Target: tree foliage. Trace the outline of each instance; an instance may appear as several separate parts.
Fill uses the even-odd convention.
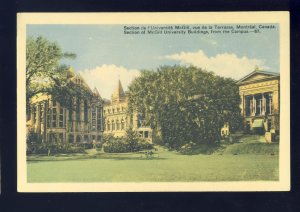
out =
[[[55,42],[51,42],[45,38],[41,37],[34,38],[30,36],[27,40],[26,51],[26,96],[27,104],[29,103],[29,99],[34,96],[41,93],[51,95],[53,98],[58,99],[61,105],[66,107],[69,109],[73,109],[74,102],[74,98],[83,99],[92,98],[92,95],[89,89],[85,85],[73,83],[71,79],[74,75],[69,66],[60,63],[62,59],[68,58],[71,59],[77,58],[75,54],[62,51],[61,47]]]
[[[198,144],[204,143],[213,144],[220,139],[220,130],[226,121],[230,123],[231,130],[236,130],[240,125],[241,121],[239,105],[240,99],[238,89],[233,79],[216,76],[212,72],[208,72],[192,66],[188,67],[176,66],[164,66],[159,68],[155,71],[143,70],[140,77],[136,78],[129,87],[129,112],[137,111],[145,115],[146,123],[160,133],[162,138],[163,142],[172,148],[177,149],[190,142]]]
[[[130,128],[126,130],[126,135],[125,137],[117,138],[112,135],[112,134],[108,135],[107,134],[103,140],[106,142],[103,144],[103,148],[104,152],[117,153],[131,152],[135,152],[143,150],[149,150],[153,149],[153,145],[149,143],[142,138],[139,137],[136,131],[135,131],[131,128]]]
[[[29,37],[26,42],[26,96],[27,102],[32,97],[37,94],[42,93],[46,93],[50,94],[57,88],[65,87],[68,83],[68,75],[67,71],[68,67],[66,65],[60,64],[60,61],[65,58],[69,58],[73,59],[77,56],[72,53],[63,52],[60,46],[56,42],[51,42],[45,38],[39,36],[38,38]]]

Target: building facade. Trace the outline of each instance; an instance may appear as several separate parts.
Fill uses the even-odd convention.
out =
[[[279,125],[280,103],[280,75],[276,73],[257,70],[249,74],[236,82],[239,87],[239,92],[241,100],[240,109],[241,107],[241,114],[243,115],[246,128],[249,130],[255,130],[262,133],[267,132],[274,132],[279,133]]]
[[[91,98],[82,98],[74,97],[72,102],[73,106],[71,110],[61,105],[58,99],[56,100],[51,96],[42,94],[34,96],[30,101],[29,111],[27,123],[27,131],[37,135],[37,140],[44,142],[59,142],[57,141],[73,143],[97,141],[101,141],[104,129],[103,122],[103,101],[96,88],[92,91],[85,82],[81,76],[74,73],[71,78],[72,82],[84,86],[90,93]]]
[[[133,113],[132,115],[128,114],[128,94],[124,91],[120,80],[119,80],[116,88],[111,97],[111,101],[105,103],[104,110],[104,129],[104,134],[111,134],[116,137],[122,137],[126,136],[126,130],[130,128],[137,132],[140,137],[152,142],[152,129],[144,125],[142,120],[138,113]]]
[[[128,96],[124,91],[120,80],[119,80],[116,88],[111,97],[111,101],[105,103],[104,110],[105,124],[105,128],[104,133],[107,134],[112,134],[116,137],[122,137],[126,135],[126,130],[130,128],[135,129],[139,128],[139,123],[137,114],[130,115],[127,113],[128,105]]]

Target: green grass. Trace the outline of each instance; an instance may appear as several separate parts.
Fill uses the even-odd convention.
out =
[[[271,155],[275,155],[279,153],[279,145],[275,143],[266,144],[264,143],[252,143],[246,144],[236,143],[238,144],[234,144],[227,147],[223,153],[226,154],[256,154]]]
[[[264,151],[259,154],[254,153],[240,154],[236,155],[232,154],[233,150],[224,149],[224,154],[198,155],[183,155],[178,153],[165,150],[161,148],[159,150],[159,158],[156,154],[152,159],[147,159],[144,155],[133,153],[111,154],[98,152],[93,150],[85,154],[64,155],[54,156],[28,156],[28,182],[184,182],[207,181],[265,181],[278,180],[278,169],[279,165],[278,154],[270,154]],[[226,148],[233,148],[234,144]]]
[[[237,143],[226,146],[223,150],[219,151],[223,154],[251,154],[270,155],[278,155],[279,153],[279,143],[266,143],[262,142],[264,138],[261,136],[246,135],[241,138],[239,143]]]

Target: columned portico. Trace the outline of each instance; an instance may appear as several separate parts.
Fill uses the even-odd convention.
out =
[[[270,131],[272,130],[278,132],[279,130],[279,90],[280,78],[279,74],[270,72],[260,71],[256,70],[243,78],[237,82],[241,99],[240,107],[241,109],[241,113],[244,118],[246,128],[252,130],[260,128],[264,132]]]

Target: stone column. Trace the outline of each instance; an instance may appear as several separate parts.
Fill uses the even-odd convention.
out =
[[[47,128],[47,109],[48,111],[47,103],[48,102],[44,101],[43,106],[43,141],[46,142],[47,142],[47,132],[46,134]]]
[[[100,132],[103,131],[104,131],[104,119],[103,108],[100,104],[98,108],[99,108],[99,113],[101,114],[100,117],[100,123],[101,127]]]
[[[275,114],[279,113],[279,94],[278,90],[274,90],[273,95],[272,103],[273,105],[273,113]]]
[[[31,106],[31,111],[30,118],[31,122],[30,122],[33,127],[34,123],[34,113],[35,105],[31,105],[30,108]]]
[[[36,108],[37,112],[36,113],[36,121],[37,119],[36,124],[36,132],[39,133],[40,133],[40,109],[41,107],[39,103]]]
[[[279,115],[280,111],[279,91],[278,90],[274,90],[273,95],[272,103],[273,105],[273,112],[274,116],[272,118],[273,120],[272,121],[273,129],[276,129],[274,130],[279,131],[280,127],[280,119]]]
[[[78,130],[77,125],[78,127],[78,123],[80,123],[78,119],[77,121],[77,100],[75,97],[74,102],[74,106],[73,110],[74,109],[73,111],[72,118],[73,132],[77,132]],[[76,143],[76,136],[74,140],[75,140]]]
[[[241,115],[244,116],[245,116],[245,97],[243,92],[240,92],[240,103]]]
[[[66,128],[66,132],[70,131],[69,130],[69,109],[66,109],[65,112],[65,119],[66,125],[65,123]]]
[[[82,99],[80,102],[80,131],[84,131],[84,102]]]
[[[90,132],[92,127],[91,125],[92,123],[91,124],[92,120],[91,122],[92,118],[92,113],[91,115],[92,112],[91,103],[89,100],[87,103],[87,115],[88,117],[87,122],[88,120],[87,124],[88,132]]]
[[[265,115],[266,111],[266,99],[264,95],[264,93],[262,93],[262,115]]]
[[[72,117],[72,124],[71,122],[72,126],[72,131],[75,132],[76,130],[76,122],[77,124],[76,115],[76,110],[73,110]],[[73,107],[76,108],[76,107],[77,106]]]
[[[92,107],[91,109],[92,106],[89,100],[88,102],[88,106],[87,104],[88,110],[87,114],[88,116],[88,123],[87,124],[88,128],[88,132],[91,132],[92,126],[91,127],[92,121]]]
[[[253,94],[252,101],[252,111],[251,112],[252,116],[255,116],[256,112],[256,100]]]
[[[59,124],[60,126],[60,104],[58,101],[56,104],[57,112],[56,119],[57,117],[56,123],[57,121],[57,127],[60,128]]]

